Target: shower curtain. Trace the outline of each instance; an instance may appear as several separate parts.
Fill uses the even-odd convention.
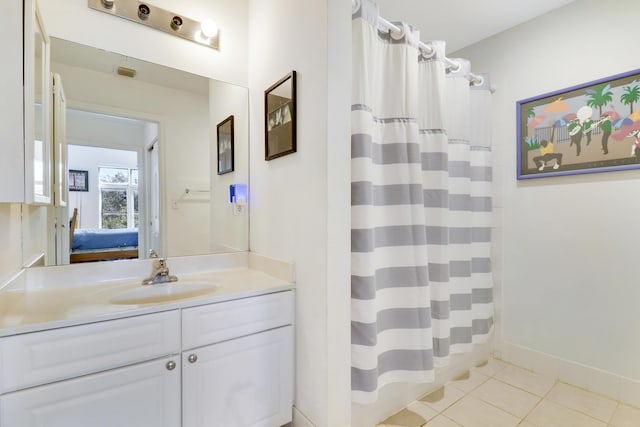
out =
[[[406,24],[396,24],[403,30],[401,35],[378,31],[378,7],[372,0],[362,0],[359,9],[353,13],[352,185],[352,323],[352,400],[359,403],[373,403],[381,386],[394,382],[433,382],[435,367],[446,366],[450,354],[471,351],[473,344],[486,341],[491,334],[493,323],[493,302],[490,257],[491,207],[490,94],[487,76],[483,86],[469,86],[469,62],[458,58],[459,70],[447,74],[444,58],[444,42],[433,41],[434,54],[426,58],[418,48],[420,32]]]

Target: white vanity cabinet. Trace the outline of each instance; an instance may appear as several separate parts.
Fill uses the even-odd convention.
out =
[[[50,60],[50,42],[37,7],[37,0],[3,1],[1,8],[4,23],[0,28],[0,51],[3,57],[3,68],[0,83],[0,144],[4,153],[0,158],[0,202],[23,202],[33,204],[51,204],[52,184],[52,142]]]
[[[293,400],[293,290],[124,318],[0,338],[0,427],[180,427],[278,427],[291,421]]]

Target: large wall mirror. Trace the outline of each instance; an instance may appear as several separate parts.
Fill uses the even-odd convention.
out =
[[[39,207],[23,206],[23,256],[25,265],[58,265],[70,263],[156,256],[179,256],[248,250],[248,212],[238,215],[229,203],[228,191],[230,184],[248,184],[248,89],[53,37],[51,41],[51,71],[60,75],[66,98],[66,135],[68,167],[72,172],[66,207]],[[223,175],[217,173],[216,125],[233,114],[234,118],[235,166],[233,172]],[[34,262],[40,253],[44,253],[44,259]]]

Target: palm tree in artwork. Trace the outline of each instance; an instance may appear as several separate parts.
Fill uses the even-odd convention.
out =
[[[634,80],[630,85],[623,87],[623,93],[620,97],[620,101],[625,105],[630,105],[630,115],[632,115],[634,111],[633,110],[633,104],[640,100],[640,88],[637,81]]]
[[[602,107],[613,101],[613,93],[610,84],[605,84],[607,85],[598,86],[592,89],[586,91],[588,99],[587,104],[591,107],[599,109],[599,115],[602,116]]]
[[[533,118],[535,115],[534,109],[533,107],[529,107],[527,116],[529,117],[527,118]]]

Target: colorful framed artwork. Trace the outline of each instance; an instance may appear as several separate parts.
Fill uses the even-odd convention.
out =
[[[232,172],[234,169],[234,116],[232,115],[227,118],[217,125],[217,155],[218,163],[217,174],[220,175]]]
[[[517,102],[517,178],[521,179],[633,169],[640,168],[640,69],[620,74],[523,100]]]
[[[292,71],[266,90],[265,93],[265,160],[271,160],[297,151],[296,140],[296,71]]]

